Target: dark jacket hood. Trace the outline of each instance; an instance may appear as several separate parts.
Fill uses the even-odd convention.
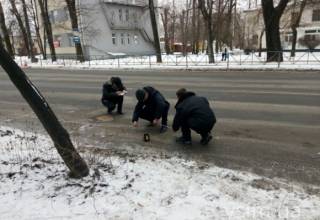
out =
[[[192,92],[186,91],[188,92],[183,93],[179,98],[175,106],[176,107],[186,99],[188,98],[197,95],[193,92]]]

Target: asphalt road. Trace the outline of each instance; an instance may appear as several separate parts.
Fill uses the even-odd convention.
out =
[[[75,142],[85,148],[105,150],[110,150],[114,149],[139,153],[156,153],[177,154],[181,156],[207,162],[211,162],[224,167],[249,171],[270,177],[280,177],[288,180],[320,185],[320,71],[169,71],[160,71],[138,70],[134,71],[68,70],[53,70],[27,69],[27,74],[47,99],[51,106],[65,126],[69,129]],[[130,126],[132,112],[135,104],[134,93],[136,89],[146,85],[151,85],[161,91],[171,104],[170,117],[170,123],[174,114],[175,92],[178,88],[184,87],[208,98],[218,118],[218,122],[214,130],[214,139],[209,146],[204,147],[198,144],[200,139],[195,133],[193,136],[194,146],[187,148],[176,144],[174,140],[177,135],[170,131],[165,134],[158,134],[158,128],[147,128],[142,121],[139,128],[135,129]],[[6,74],[0,69],[0,116],[2,125],[15,126],[25,128],[29,130],[39,130],[40,126],[35,116],[9,80]],[[107,112],[100,104],[101,92],[101,87],[104,81],[108,80],[111,76],[120,76],[129,92],[125,99],[124,110],[126,115],[120,116],[115,115],[108,121],[97,120]],[[141,138],[145,132],[151,133],[151,143],[144,143]]]

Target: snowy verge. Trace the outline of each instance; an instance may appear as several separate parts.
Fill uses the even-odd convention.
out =
[[[315,219],[320,216],[320,196],[307,194],[299,185],[289,184],[279,180],[273,180],[249,173],[230,170],[173,157],[163,156],[123,156],[111,155],[105,156],[83,153],[91,168],[90,176],[80,180],[70,179],[67,175],[67,170],[47,137],[37,134],[0,126],[0,219],[108,219],[274,219]]]

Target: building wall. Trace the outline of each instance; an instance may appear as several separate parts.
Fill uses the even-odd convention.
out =
[[[152,42],[152,31],[148,9],[147,7],[134,6],[126,4],[117,4],[106,2],[101,2],[97,0],[81,0],[82,7],[87,7],[88,11],[92,11],[93,13],[82,14],[81,19],[82,25],[84,29],[83,32],[84,33],[83,38],[86,46],[86,50],[90,56],[101,56],[121,54],[132,55],[138,55],[155,54]]]
[[[71,27],[70,19],[66,5],[65,0],[56,0],[54,1],[48,1],[48,5],[56,50],[57,55],[74,55],[75,51],[73,39],[74,35],[80,36],[81,42],[86,56],[98,56],[103,57],[123,54],[130,55],[147,55],[156,53],[153,46],[152,28],[150,20],[149,11],[146,0],[118,0],[114,1],[96,0],[78,0],[77,4],[80,14],[78,18],[80,28],[80,32],[74,32]],[[48,46],[47,48],[48,55],[50,52]]]

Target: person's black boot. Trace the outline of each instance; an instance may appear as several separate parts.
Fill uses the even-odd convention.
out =
[[[182,137],[178,137],[176,140],[176,142],[184,145],[190,145],[188,146],[192,145],[191,139],[186,139],[185,137],[181,136]]]
[[[200,143],[205,146],[206,145],[211,141],[212,137],[213,136],[209,133],[205,135],[202,135],[202,139],[201,139]]]
[[[160,129],[160,133],[164,133],[168,130],[168,126],[166,125],[162,125]]]

